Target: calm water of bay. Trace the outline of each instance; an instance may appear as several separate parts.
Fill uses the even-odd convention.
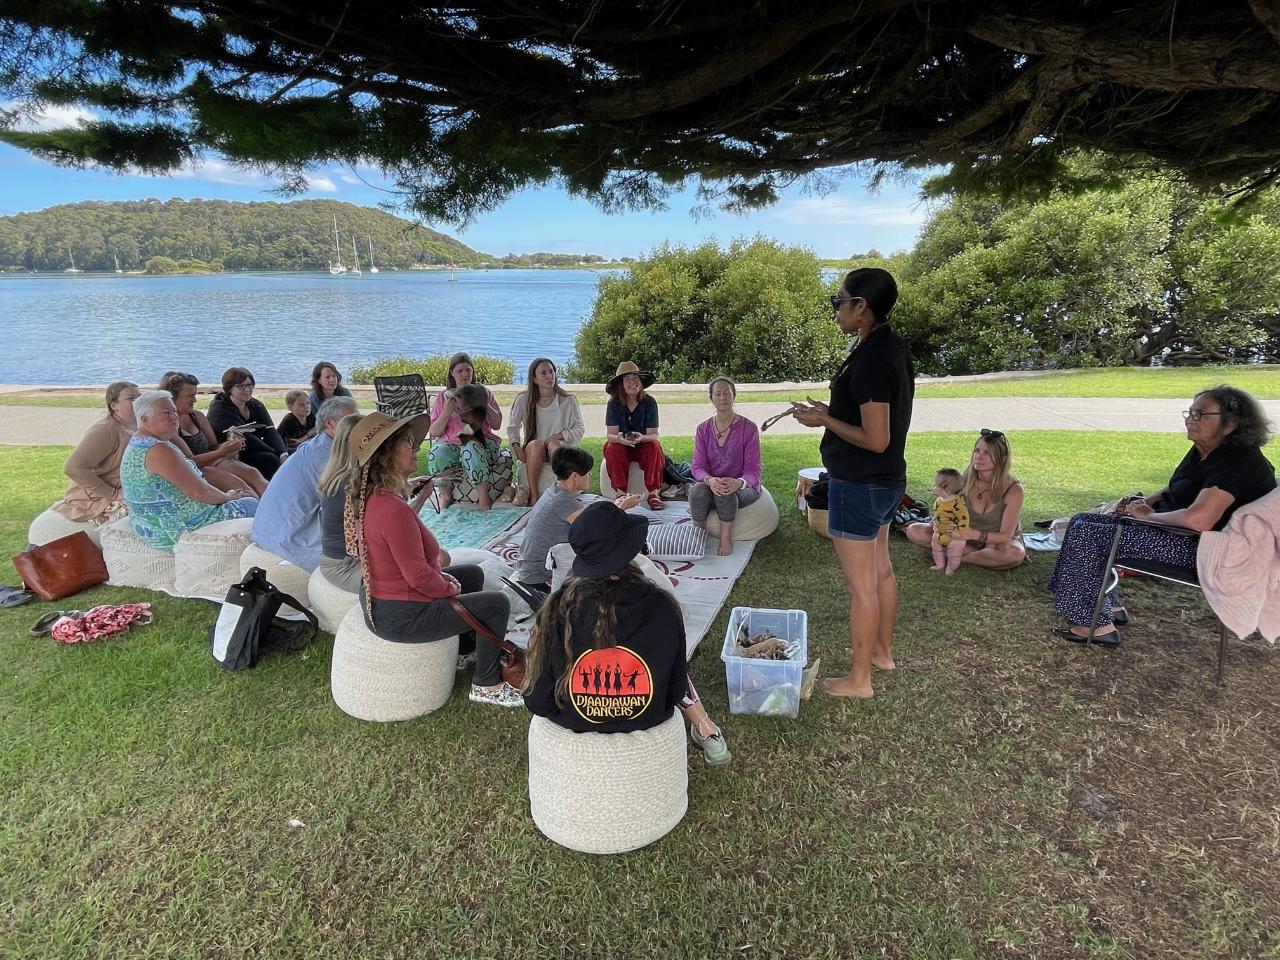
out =
[[[346,373],[353,364],[398,354],[417,357],[463,350],[506,358],[516,363],[516,380],[523,380],[528,363],[536,356],[549,356],[561,365],[572,356],[574,339],[594,303],[599,272],[554,270],[459,271],[453,283],[446,272],[386,272],[361,278],[281,273],[163,277],[0,275],[0,383],[82,384],[127,379],[153,383],[167,369],[190,371],[206,383],[216,382],[226,367],[246,365],[261,383],[306,382],[315,361],[329,359]]]

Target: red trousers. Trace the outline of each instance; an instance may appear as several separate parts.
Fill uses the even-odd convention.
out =
[[[604,447],[604,459],[610,483],[616,492],[623,493],[627,492],[629,467],[632,462],[639,462],[643,470],[646,491],[660,491],[663,485],[663,470],[665,463],[665,455],[659,442],[645,442],[634,447],[630,447],[614,442],[607,442]]]

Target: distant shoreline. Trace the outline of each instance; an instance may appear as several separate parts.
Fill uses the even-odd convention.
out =
[[[117,274],[112,271],[80,271],[71,275],[63,271],[32,271],[10,267],[0,267],[0,276],[12,276],[74,279],[84,277],[137,277],[158,278],[188,276],[199,276],[277,274],[329,275],[327,267],[283,270],[279,269],[205,270],[183,270],[165,273],[149,273],[145,271],[132,270]],[[436,265],[406,268],[380,267],[377,276],[389,274],[455,273],[468,273],[523,270],[544,271],[600,271],[629,269],[635,264],[619,261],[570,265],[505,265],[454,267]]]

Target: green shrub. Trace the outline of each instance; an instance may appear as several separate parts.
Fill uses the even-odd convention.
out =
[[[662,247],[635,262],[627,275],[602,276],[593,313],[580,330],[568,375],[574,382],[600,382],[612,376],[619,361],[630,359],[655,373],[661,381],[704,381],[720,373],[747,381],[811,380],[829,377],[849,344],[834,321],[828,298],[836,284],[823,281],[820,261],[808,250],[757,237],[750,241],[734,241],[726,252],[710,242],[693,249]]]
[[[402,355],[374,360],[367,365],[353,365],[350,370],[350,381],[357,384],[371,384],[375,377],[392,376],[419,373],[427,385],[444,385],[449,355],[438,354],[419,359],[412,358]],[[477,381],[490,384],[512,384],[514,377],[514,364],[509,360],[483,355],[471,354]]]
[[[145,269],[148,274],[169,274],[179,272],[181,268],[178,262],[168,257],[161,256],[157,256],[146,260]]]

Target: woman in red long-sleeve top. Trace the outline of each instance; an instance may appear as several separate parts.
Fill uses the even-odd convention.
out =
[[[426,433],[425,416],[395,420],[375,412],[363,418],[351,435],[360,469],[350,479],[344,519],[348,553],[360,557],[363,577],[362,604],[368,626],[380,637],[392,642],[433,642],[458,633],[460,639],[459,666],[472,659],[476,665],[469,697],[474,702],[517,708],[524,703],[519,691],[502,681],[499,646],[473,633],[446,598],[456,596],[472,615],[499,637],[506,634],[510,603],[501,591],[483,591],[483,572],[477,564],[450,565],[448,556],[405,499],[409,478],[417,466],[417,452]]]

